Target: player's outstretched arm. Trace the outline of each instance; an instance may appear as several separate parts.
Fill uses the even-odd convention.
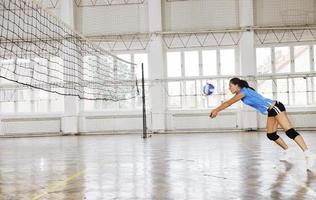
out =
[[[244,96],[244,94],[240,93],[236,94],[235,96],[228,100],[222,103],[222,104],[211,111],[210,116],[211,118],[215,118],[217,115],[217,113],[225,109],[235,103],[242,99]]]

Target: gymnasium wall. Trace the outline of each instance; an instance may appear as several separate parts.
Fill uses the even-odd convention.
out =
[[[148,32],[148,21],[147,4],[136,4],[134,5],[119,5],[111,6],[103,7],[105,6],[87,7],[78,7],[76,13],[76,28],[85,35],[101,35],[112,34],[125,33],[144,32]]]
[[[255,25],[260,26],[276,26],[295,25],[316,24],[316,1],[312,0],[254,0]]]
[[[231,0],[227,1],[219,0],[200,0],[178,1],[173,1],[163,0],[162,9],[163,23],[164,31],[190,31],[216,29],[230,29],[234,28],[239,27],[239,1]]]
[[[162,9],[163,31],[189,31],[217,29],[228,29],[239,28],[239,6],[240,0],[229,0],[225,1],[221,0],[161,0],[162,4]],[[88,35],[95,34],[112,34],[138,32],[148,32],[148,0],[146,0],[140,4],[124,5],[102,6],[80,7],[76,6],[76,28],[83,33]],[[316,2],[313,0],[253,0],[254,10],[254,24],[257,26],[272,26],[295,25],[316,24]],[[49,7],[49,10],[59,16],[59,11],[60,4],[58,0],[46,1],[42,0],[43,5]],[[55,9],[51,6],[56,4]]]

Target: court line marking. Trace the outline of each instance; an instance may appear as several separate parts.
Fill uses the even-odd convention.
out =
[[[65,178],[64,180],[56,182],[57,183],[54,183],[47,187],[46,191],[42,193],[31,198],[31,200],[36,200],[43,197],[44,196],[53,192],[54,192],[61,187],[66,186],[68,183],[69,182],[82,175],[84,171],[85,170],[80,170],[82,171],[79,171],[72,175]]]

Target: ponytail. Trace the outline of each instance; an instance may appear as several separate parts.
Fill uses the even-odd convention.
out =
[[[250,87],[247,81],[237,78],[233,78],[230,80],[230,84],[231,83],[235,85],[237,85],[241,88],[249,88],[253,90],[255,90],[254,88]]]

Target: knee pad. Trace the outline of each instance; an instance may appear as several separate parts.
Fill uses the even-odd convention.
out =
[[[296,136],[297,137],[299,135],[296,131],[296,130],[292,128],[286,131],[286,135],[290,138],[294,140]]]
[[[277,132],[272,132],[274,133],[267,133],[267,138],[272,141],[274,141],[278,139],[279,137],[277,134]]]

